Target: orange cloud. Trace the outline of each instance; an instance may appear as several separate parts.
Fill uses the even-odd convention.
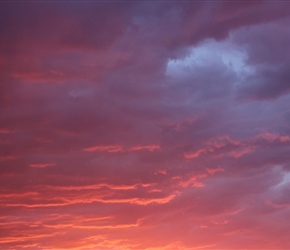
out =
[[[146,150],[152,151],[159,150],[160,148],[160,146],[158,145],[147,145],[145,146],[135,146],[130,148],[129,151],[133,151]]]
[[[83,151],[90,152],[99,152],[97,151],[101,152],[103,151],[110,152],[122,152],[124,150],[122,146],[118,145],[110,145],[108,146],[95,146],[83,149],[85,150]]]
[[[95,146],[83,149],[83,151],[90,152],[108,152],[112,153],[116,152],[135,151],[145,150],[152,151],[159,150],[161,146],[157,145],[149,145],[135,146],[127,148],[121,145],[103,145],[101,146]]]
[[[56,165],[55,163],[37,163],[33,164],[29,164],[30,167],[33,168],[43,168],[52,167]]]

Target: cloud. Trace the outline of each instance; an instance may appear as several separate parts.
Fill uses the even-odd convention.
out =
[[[51,167],[55,166],[55,163],[37,163],[33,164],[28,165],[33,168],[44,168]]]
[[[289,226],[284,219],[289,217],[289,187],[290,151],[289,80],[289,3],[280,1],[230,2],[226,1],[158,2],[102,2],[70,2],[0,3],[0,89],[0,176],[1,190],[0,223],[3,227],[1,241],[6,249],[98,249],[102,250],[177,249],[289,249]]]

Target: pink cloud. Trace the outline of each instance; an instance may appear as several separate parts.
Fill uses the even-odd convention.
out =
[[[15,132],[13,130],[2,128],[0,128],[0,134],[9,134]]]

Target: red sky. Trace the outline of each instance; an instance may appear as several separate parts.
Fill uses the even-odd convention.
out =
[[[7,250],[191,250],[290,249],[290,108],[290,1],[226,1],[0,1],[0,148],[0,249]]]

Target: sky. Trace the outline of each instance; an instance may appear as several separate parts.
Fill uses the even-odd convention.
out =
[[[290,108],[290,1],[229,1],[223,0],[199,1],[17,1],[0,1],[0,248],[7,250],[223,250],[259,249],[285,250],[290,248]]]

